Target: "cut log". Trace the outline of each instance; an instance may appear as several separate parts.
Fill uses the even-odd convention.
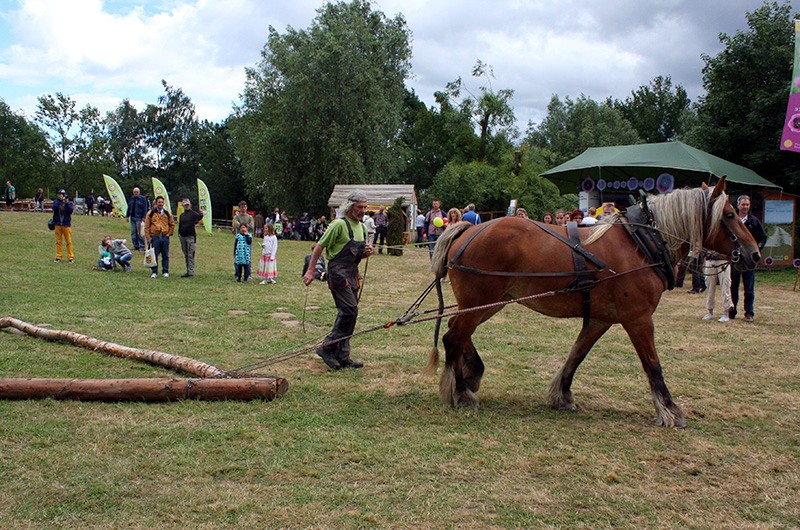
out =
[[[39,399],[50,398],[62,400],[164,402],[190,399],[205,400],[238,400],[247,401],[259,399],[270,400],[285,394],[288,389],[288,383],[284,378],[270,377],[228,379],[216,378],[192,379],[68,379],[33,378],[0,378],[0,399]]]
[[[153,350],[146,350],[134,348],[96,339],[91,337],[70,331],[49,329],[36,326],[12,317],[0,317],[0,328],[14,328],[30,335],[48,340],[69,342],[75,345],[117,357],[139,360],[198,377],[219,377],[228,375],[226,372],[214,366],[194,359]]]

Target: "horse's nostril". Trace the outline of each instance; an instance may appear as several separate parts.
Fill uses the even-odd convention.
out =
[[[754,252],[752,256],[754,263],[758,263],[761,259],[761,256],[759,252]]]

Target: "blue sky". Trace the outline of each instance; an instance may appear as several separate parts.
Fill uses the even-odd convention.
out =
[[[460,75],[474,92],[480,84],[469,76],[477,58],[493,66],[495,88],[513,88],[517,124],[523,132],[529,120],[540,121],[553,94],[575,98],[583,94],[601,101],[609,96],[622,99],[657,75],[671,75],[674,83],[682,84],[693,100],[702,94],[702,53],[714,55],[722,49],[717,35],[746,29],[745,13],[763,5],[759,0],[548,0],[380,0],[372,4],[391,18],[402,12],[413,35],[412,78],[407,82],[426,103],[433,103],[433,93]],[[83,106],[90,103],[105,113],[126,97],[141,108],[163,94],[161,79],[184,90],[196,105],[199,118],[220,121],[229,115],[244,86],[244,69],[257,63],[270,25],[279,30],[308,27],[324,2],[307,0],[139,0],[0,0],[0,96],[11,108],[32,117],[39,95],[63,92]],[[797,12],[799,0],[791,2]]]

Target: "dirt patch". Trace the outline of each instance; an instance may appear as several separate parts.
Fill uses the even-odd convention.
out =
[[[283,320],[282,319],[281,324],[287,327],[289,327],[296,328],[301,326],[301,322],[297,320]]]
[[[270,316],[277,319],[291,319],[295,318],[295,315],[291,313],[281,312],[274,312],[276,313],[271,313]]]
[[[249,311],[245,310],[229,310],[228,313],[230,315],[244,315],[249,314]]]

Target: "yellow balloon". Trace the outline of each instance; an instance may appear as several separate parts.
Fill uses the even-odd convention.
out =
[[[435,217],[433,221],[434,226],[438,227],[442,227],[444,223],[442,218],[440,217]]]

